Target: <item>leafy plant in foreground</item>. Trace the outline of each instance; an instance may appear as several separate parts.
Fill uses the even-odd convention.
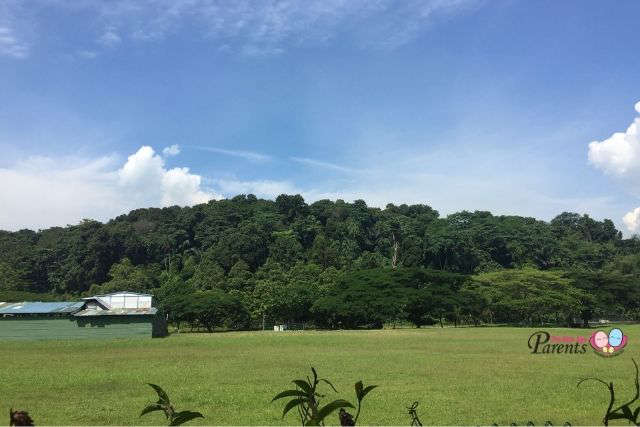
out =
[[[631,359],[635,367],[635,386],[636,392],[634,398],[626,403],[623,404],[612,410],[615,402],[615,394],[613,381],[608,383],[598,378],[593,377],[581,379],[577,384],[578,388],[584,381],[593,380],[599,382],[606,386],[609,390],[610,398],[609,404],[602,423],[607,427],[610,420],[620,419],[627,420],[637,426],[639,426],[640,406],[636,407],[633,411],[630,406],[632,404],[640,398],[640,392],[639,371],[638,366],[634,359]]]
[[[322,382],[328,385],[336,393],[338,392],[329,380],[322,378],[318,378],[315,368],[311,367],[313,379],[307,377],[306,380],[301,379],[293,380],[296,388],[283,391],[275,396],[272,401],[287,397],[293,397],[285,406],[283,412],[283,419],[292,408],[297,408],[300,419],[303,426],[320,425],[324,425],[324,420],[333,412],[340,409],[340,420],[342,425],[355,425],[360,414],[363,398],[377,386],[370,386],[364,387],[362,381],[358,381],[354,386],[358,405],[355,419],[348,413],[343,408],[356,408],[353,404],[343,399],[337,399],[323,406],[320,403],[320,399],[326,397],[318,392],[318,385]]]
[[[364,387],[362,381],[358,381],[354,385],[356,396],[358,403],[356,415],[354,422],[356,424],[360,414],[361,409],[362,401],[367,394],[378,386],[372,385]]]
[[[168,426],[176,426],[181,425],[195,418],[205,418],[201,413],[192,411],[184,411],[176,412],[170,401],[169,397],[161,387],[154,384],[148,383],[148,385],[154,389],[158,396],[158,400],[156,403],[152,403],[146,406],[141,412],[140,417],[151,412],[158,411],[163,411],[169,423]]]

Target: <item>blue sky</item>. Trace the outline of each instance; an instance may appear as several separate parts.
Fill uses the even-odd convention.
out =
[[[86,217],[104,220],[137,207],[193,204],[246,192],[271,199],[281,193],[301,193],[308,202],[324,198],[363,199],[373,207],[390,203],[427,203],[444,215],[464,209],[531,216],[547,220],[566,210],[612,219],[627,235],[640,230],[640,145],[638,134],[640,102],[639,2],[466,0],[376,1],[349,0],[300,1],[126,0],[105,1],[7,0],[0,3],[0,214],[0,228],[10,230],[72,224]]]

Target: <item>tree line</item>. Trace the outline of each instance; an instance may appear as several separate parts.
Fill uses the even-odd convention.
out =
[[[138,209],[104,223],[86,219],[76,225],[38,230],[0,231],[0,301],[61,299],[120,290],[151,292],[175,322],[205,328],[253,328],[277,322],[309,322],[321,327],[376,327],[389,322],[411,322],[417,326],[445,322],[478,324],[488,322],[527,323],[586,321],[601,316],[635,319],[639,316],[640,240],[635,236],[626,240],[610,220],[597,221],[586,215],[564,212],[548,222],[520,216],[495,216],[486,211],[460,212],[443,217],[429,205],[387,205],[384,209],[368,207],[364,201],[321,200],[308,205],[300,195],[280,195],[273,201],[242,194],[233,198],[189,207]]]

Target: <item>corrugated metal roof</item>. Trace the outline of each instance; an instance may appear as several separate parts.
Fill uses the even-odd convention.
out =
[[[138,293],[127,291],[120,291],[118,292],[112,292],[112,293],[96,295],[96,297],[115,296],[115,295],[132,296],[153,296],[152,294],[148,294]]]
[[[109,304],[100,297],[98,296],[95,296],[91,297],[83,298],[83,300],[87,302],[91,301],[95,301],[100,305],[101,305],[103,309],[110,309],[111,307],[111,305]]]
[[[0,315],[9,314],[44,314],[67,313],[72,313],[81,309],[84,303],[85,302],[22,302],[20,303],[11,303],[0,306]]]
[[[80,311],[74,314],[74,316],[83,317],[93,316],[97,316],[132,315],[155,315],[157,312],[157,308],[152,307],[150,308],[116,308],[108,310],[101,310],[89,309]]]

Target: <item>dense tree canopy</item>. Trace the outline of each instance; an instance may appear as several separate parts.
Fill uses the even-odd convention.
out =
[[[280,195],[273,201],[242,195],[229,199],[188,207],[138,209],[104,223],[86,219],[76,225],[34,231],[0,232],[0,301],[37,293],[40,299],[122,290],[154,292],[160,302],[174,296],[187,295],[198,299],[199,307],[217,297],[227,305],[217,311],[216,318],[239,301],[254,327],[264,322],[313,322],[325,326],[372,326],[398,319],[421,325],[445,320],[456,322],[466,316],[478,321],[540,322],[553,318],[577,316],[589,317],[611,313],[625,317],[639,317],[640,238],[625,239],[610,220],[597,221],[586,215],[564,212],[549,222],[518,216],[495,216],[485,211],[459,212],[444,217],[427,205],[387,205],[384,209],[368,207],[362,199],[352,202],[321,200],[308,205],[300,195]],[[533,301],[548,308],[546,313],[531,311]],[[223,325],[225,321],[198,321],[204,327]],[[226,324],[248,324],[227,319]]]

